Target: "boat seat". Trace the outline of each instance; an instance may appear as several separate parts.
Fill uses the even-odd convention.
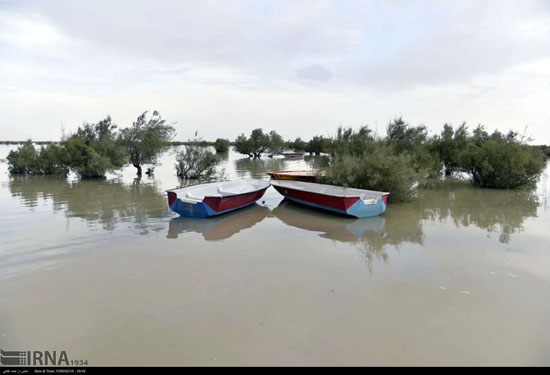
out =
[[[187,192],[186,195],[186,197],[192,199],[200,201],[202,201],[204,197],[199,197],[194,195],[189,192]]]
[[[219,186],[218,185],[217,189],[220,194],[234,194],[234,192],[232,191],[226,190],[224,189]]]

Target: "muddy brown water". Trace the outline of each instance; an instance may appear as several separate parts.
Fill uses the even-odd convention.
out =
[[[99,182],[47,177],[9,177],[5,163],[0,163],[0,347],[4,350],[65,350],[70,359],[86,360],[92,365],[550,365],[550,222],[548,170],[533,191],[501,191],[472,188],[461,182],[427,184],[412,203],[390,204],[387,211],[377,218],[358,220],[314,210],[285,201],[272,187],[255,206],[211,219],[180,218],[168,209],[164,190],[180,185],[175,173],[173,151],[165,154],[153,177],[135,178],[132,166]],[[221,164],[227,178],[266,178],[270,170],[309,168],[316,163],[311,159],[280,159],[248,160],[231,151]],[[1,146],[1,160],[14,147]]]

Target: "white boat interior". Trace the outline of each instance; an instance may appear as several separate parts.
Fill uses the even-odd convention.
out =
[[[330,185],[290,180],[273,180],[270,181],[273,186],[286,187],[286,188],[315,193],[338,197],[357,197],[357,196],[367,204],[375,204],[384,194],[388,194],[390,193],[376,191],[352,188]]]
[[[270,182],[257,179],[246,179],[248,180],[227,181],[193,185],[175,189],[168,190],[168,192],[174,192],[180,200],[190,203],[194,203],[201,202],[206,197],[226,197],[249,193],[264,189],[270,186]]]

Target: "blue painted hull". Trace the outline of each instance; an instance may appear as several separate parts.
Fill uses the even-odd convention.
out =
[[[247,203],[236,207],[218,212],[213,209],[207,204],[203,202],[196,203],[194,204],[183,202],[177,199],[170,205],[170,209],[182,216],[190,217],[203,218],[219,215],[229,212],[254,204],[256,200]]]
[[[383,213],[386,209],[386,205],[381,198],[376,204],[366,204],[361,200],[357,201],[346,210],[336,208],[300,199],[283,194],[286,198],[295,202],[317,208],[334,212],[359,218],[368,218],[375,217]]]

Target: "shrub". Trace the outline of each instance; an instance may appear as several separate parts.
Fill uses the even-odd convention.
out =
[[[477,187],[507,189],[535,183],[545,167],[545,158],[540,149],[521,143],[516,133],[510,132],[506,137],[497,131],[490,136],[484,131],[483,127],[479,126],[465,148],[460,152],[458,156],[461,169],[471,175],[473,184]]]
[[[455,130],[453,129],[452,125],[444,124],[444,128],[439,136],[434,138],[432,149],[438,156],[442,164],[445,168],[445,175],[450,176],[454,173],[460,171],[459,153],[467,147],[468,141],[468,132],[466,123],[464,123]]]
[[[413,184],[421,177],[416,170],[414,158],[409,153],[397,153],[394,145],[384,142],[378,142],[365,149],[362,155],[346,155],[331,162],[324,183],[342,186],[372,190],[390,192],[389,202],[409,201],[412,197],[414,192]]]
[[[228,152],[230,145],[230,141],[227,139],[217,138],[214,144],[215,149],[217,153],[221,153]]]
[[[69,172],[69,156],[66,149],[59,145],[52,143],[41,147],[39,152],[37,164],[41,174],[50,175],[67,175]]]
[[[367,145],[375,141],[374,137],[371,135],[372,131],[367,126],[363,126],[357,131],[355,131],[351,128],[344,129],[343,127],[338,127],[336,136],[332,139],[330,143],[325,143],[330,151],[331,156],[338,159],[347,155],[356,156],[362,156]]]
[[[7,158],[8,164],[8,169],[11,174],[28,174],[65,175],[69,172],[67,154],[64,148],[52,143],[43,146],[37,151],[30,139],[19,148],[10,152]]]
[[[290,141],[288,143],[288,147],[294,150],[295,151],[305,151],[308,144],[299,137],[292,141],[294,142]]]
[[[396,154],[407,153],[414,159],[416,172],[425,177],[430,177],[439,174],[441,167],[439,158],[437,154],[431,151],[432,145],[427,136],[427,129],[424,125],[412,126],[407,123],[401,118],[397,118],[390,122],[387,127],[387,137],[385,141],[393,145]]]
[[[13,174],[35,174],[37,170],[38,164],[38,154],[31,140],[28,140],[21,146],[16,150],[11,150],[7,157],[8,165],[9,172]]]
[[[182,178],[189,179],[208,179],[213,177],[216,173],[215,168],[219,162],[219,158],[213,153],[207,149],[207,148],[195,145],[184,146],[186,147],[183,151],[179,152],[176,158],[177,163],[176,165],[177,175]]]
[[[322,136],[315,136],[308,142],[305,148],[305,151],[311,154],[319,155],[319,154],[323,152],[327,152],[328,146],[330,142],[330,140],[325,138]]]
[[[109,116],[96,124],[86,124],[78,128],[77,132],[66,139],[62,142],[68,154],[69,163],[72,170],[76,172],[83,178],[98,178],[105,177],[106,172],[120,168],[124,165],[126,158],[125,150],[121,142],[117,142],[116,127]]]

